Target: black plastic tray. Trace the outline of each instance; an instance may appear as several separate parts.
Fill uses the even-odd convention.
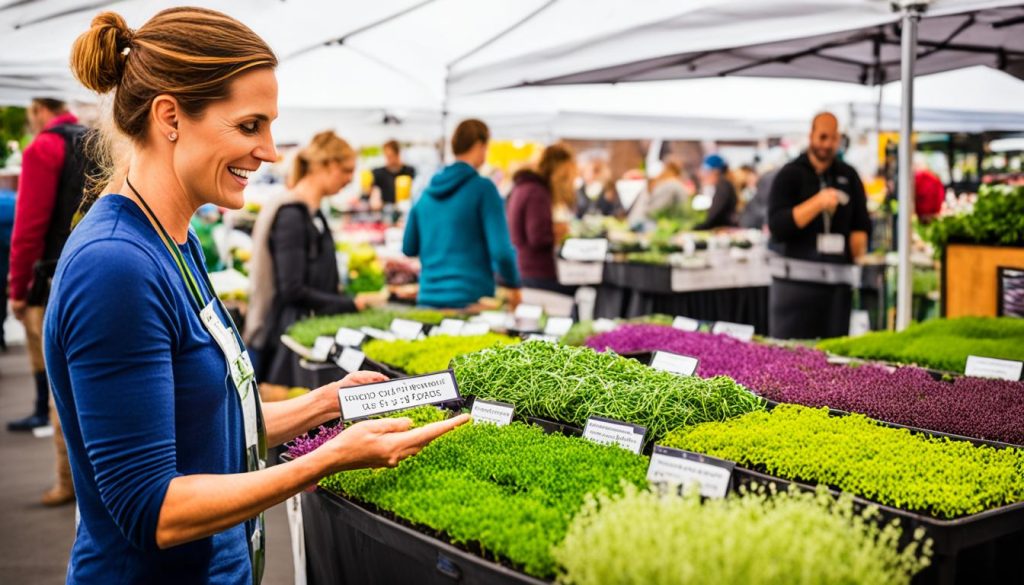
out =
[[[318,489],[303,496],[303,521],[306,528],[307,582],[311,585],[332,585],[346,583],[362,585],[412,583],[419,585],[446,585],[454,583],[469,585],[542,585],[548,583],[464,550],[385,517],[341,496],[325,490]]]
[[[391,379],[396,379],[408,377],[408,374],[404,371],[400,369],[372,359],[367,356],[364,361],[363,369],[381,373],[387,376]]]

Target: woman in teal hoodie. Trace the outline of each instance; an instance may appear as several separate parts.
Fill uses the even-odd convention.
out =
[[[460,123],[452,138],[452,149],[457,161],[434,176],[409,214],[404,235],[403,252],[410,257],[420,257],[422,267],[418,300],[419,305],[442,308],[463,308],[495,293],[495,274],[500,275],[504,285],[512,289],[510,304],[518,305],[520,282],[515,251],[511,242],[505,216],[504,204],[494,184],[488,179],[479,175],[477,170],[485,161],[490,131],[482,121],[470,119]]]

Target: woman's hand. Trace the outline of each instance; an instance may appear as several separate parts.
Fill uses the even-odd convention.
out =
[[[464,414],[453,418],[410,430],[412,419],[402,418],[367,420],[351,426],[319,448],[318,452],[329,458],[330,473],[346,470],[396,466],[401,460],[417,453],[428,443],[445,433],[469,421],[469,415]]]

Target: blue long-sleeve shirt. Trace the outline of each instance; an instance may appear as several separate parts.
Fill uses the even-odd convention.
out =
[[[499,274],[506,285],[517,288],[521,285],[515,252],[510,239],[503,202],[494,184],[478,174],[473,167],[463,162],[458,162],[445,168],[434,177],[410,212],[404,234],[403,251],[406,255],[420,258],[421,268],[418,304],[435,307],[462,308],[495,293],[495,274]]]
[[[155,535],[160,510],[170,481],[179,475],[245,472],[243,416],[222,354],[200,321],[184,282],[163,242],[140,208],[122,195],[101,197],[71,235],[60,259],[45,320],[45,354],[47,367],[68,450],[81,518],[68,567],[68,584],[252,583],[245,528],[240,524],[214,536],[164,550],[157,549]],[[202,279],[201,246],[191,231],[188,242],[180,249],[208,301],[214,297]]]

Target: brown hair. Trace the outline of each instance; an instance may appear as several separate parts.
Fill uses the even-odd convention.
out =
[[[458,156],[464,154],[474,147],[479,142],[487,143],[490,138],[490,131],[486,124],[480,120],[476,119],[467,119],[459,123],[454,132],[451,141],[452,151],[454,155]]]
[[[308,174],[313,166],[324,166],[334,162],[340,163],[355,157],[355,151],[345,140],[336,135],[334,131],[328,130],[316,134],[308,145],[295,156],[287,183],[288,188],[292,188],[304,177]]]
[[[573,162],[575,158],[574,152],[569,145],[559,142],[545,148],[537,165],[537,173],[541,176],[548,187],[552,195],[553,204],[561,204],[571,209],[575,208],[575,193],[571,185],[555,184],[554,175],[565,163]]]
[[[185,115],[199,119],[209,103],[228,98],[233,77],[257,67],[277,67],[277,58],[265,41],[242,23],[222,13],[204,8],[179,7],[162,10],[136,31],[129,28],[121,16],[113,12],[103,12],[94,18],[89,29],[77,38],[72,49],[70,63],[72,72],[84,86],[101,94],[114,91],[112,119],[117,131],[134,142],[145,140],[152,100],[160,94],[169,94],[175,98]],[[108,131],[101,142],[94,145],[92,154],[105,169],[107,180],[113,173],[112,137]]]
[[[396,140],[391,139],[383,144],[383,149],[388,149],[392,150],[396,154],[400,154],[401,150],[400,143]]]
[[[64,113],[67,109],[66,103],[63,101],[58,99],[42,97],[36,97],[31,100],[32,105],[43,108],[51,112],[59,114]]]

